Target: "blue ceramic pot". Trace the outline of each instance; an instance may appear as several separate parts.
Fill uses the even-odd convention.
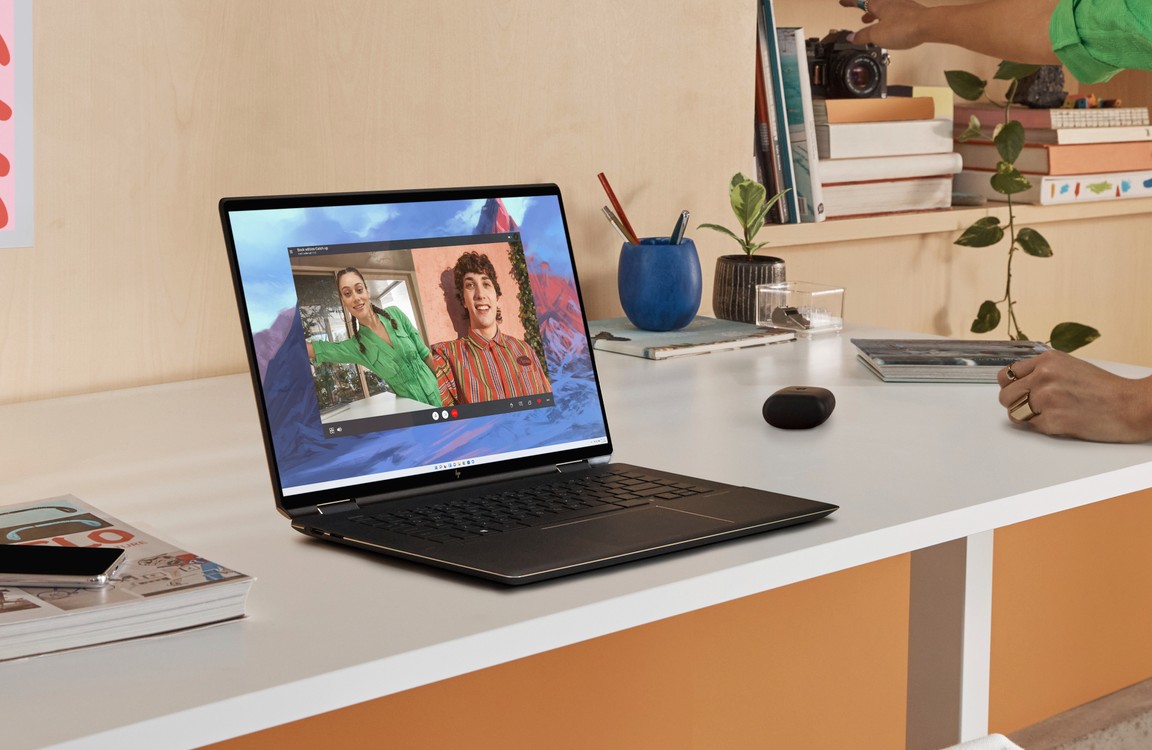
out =
[[[702,286],[701,269],[696,248],[692,240],[684,239],[679,245],[671,245],[668,238],[642,238],[640,244],[623,243],[618,270],[618,287],[621,304],[628,319],[638,328],[654,331],[668,331],[682,328],[691,322],[699,309]]]

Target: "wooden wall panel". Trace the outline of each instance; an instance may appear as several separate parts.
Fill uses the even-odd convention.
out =
[[[553,180],[563,187],[588,307],[595,318],[621,314],[614,285],[619,240],[598,210],[606,201],[594,174],[606,170],[641,234],[666,234],[681,208],[691,208],[694,221],[730,222],[726,184],[734,172],[754,173],[751,138],[755,2],[498,0],[480,5],[443,0],[342,0],[320,4],[304,0],[36,0],[34,10],[36,197],[35,248],[0,251],[0,403],[244,371],[246,366],[215,205],[221,196]],[[950,238],[936,233],[803,248],[772,245],[790,264],[790,277],[847,285],[849,320],[934,332],[961,332],[1001,263],[976,268],[973,253],[960,262]],[[893,81],[942,85],[944,69],[961,67],[987,74],[993,62],[938,45],[893,54]],[[1095,258],[1107,253],[1102,280],[1139,278],[1132,232],[1109,219],[1087,230]],[[831,26],[856,26],[860,13],[829,2],[781,1],[777,21],[821,35]],[[693,229],[705,273],[703,313],[709,313],[714,258],[735,248],[720,234]],[[1096,356],[1147,361],[1149,348],[1140,346],[1093,349]],[[1053,263],[1064,290],[1082,277],[1082,269]],[[1110,313],[1101,325],[1110,341],[1123,338]]]

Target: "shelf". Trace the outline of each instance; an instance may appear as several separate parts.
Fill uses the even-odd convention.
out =
[[[901,236],[940,233],[959,233],[981,217],[995,215],[1007,222],[1007,204],[990,202],[987,206],[879,216],[864,218],[832,219],[818,224],[774,225],[766,228],[766,238],[776,247],[846,242]],[[1095,220],[1152,213],[1152,197],[1053,206],[1023,205],[1016,206],[1017,225],[1032,225],[1065,221]]]

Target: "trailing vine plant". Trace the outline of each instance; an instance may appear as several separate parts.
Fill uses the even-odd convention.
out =
[[[1019,251],[1036,258],[1047,258],[1054,255],[1048,241],[1037,231],[1028,227],[1017,227],[1014,214],[1013,195],[1029,189],[1032,183],[1014,166],[1025,143],[1024,128],[1018,121],[1011,119],[1011,108],[1020,80],[1036,72],[1040,66],[1003,61],[993,78],[1009,82],[1004,102],[1000,102],[987,95],[987,82],[967,71],[945,71],[949,86],[959,97],[973,102],[985,98],[1003,110],[1003,120],[995,126],[992,139],[1000,158],[996,171],[990,178],[992,189],[1006,197],[1008,214],[1007,233],[998,216],[985,216],[969,226],[953,244],[979,248],[998,245],[1007,234],[1009,242],[1004,296],[997,300],[986,300],[981,304],[970,329],[974,333],[987,333],[996,329],[1004,317],[1001,305],[1006,313],[1006,325],[1009,338],[1015,340],[1032,340],[1020,329],[1012,287],[1014,258]],[[1073,322],[1061,322],[1053,328],[1047,343],[1055,349],[1070,352],[1086,345],[1100,337],[1099,331],[1090,326]],[[978,118],[972,116],[966,130],[956,140],[965,141],[974,138],[985,138]]]

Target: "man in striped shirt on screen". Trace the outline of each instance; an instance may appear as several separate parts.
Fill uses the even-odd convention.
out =
[[[469,332],[458,339],[437,344],[432,347],[433,351],[447,362],[455,387],[457,403],[472,403],[551,392],[551,386],[532,347],[523,341],[500,332],[502,317],[498,304],[502,293],[493,266],[487,255],[472,251],[462,254],[455,265],[453,274],[458,299],[468,316]]]

